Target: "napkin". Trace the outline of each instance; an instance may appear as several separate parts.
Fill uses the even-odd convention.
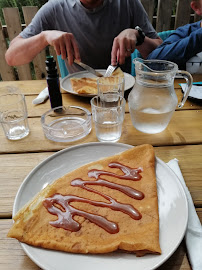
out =
[[[48,87],[45,88],[45,89],[41,91],[39,95],[31,102],[34,104],[39,104],[45,101],[49,96]]]
[[[202,270],[202,227],[200,221],[196,212],[195,209],[191,195],[186,185],[179,166],[178,164],[178,160],[177,159],[173,159],[168,162],[167,165],[175,172],[179,179],[185,191],[188,203],[188,222],[187,229],[185,235],[185,240],[189,259],[193,270]]]
[[[191,90],[190,89],[189,97],[192,97],[198,99],[202,99],[202,83],[200,82],[196,82],[198,83],[193,83]],[[181,83],[179,84],[182,88],[182,91],[185,92],[187,91],[187,84],[185,83]]]

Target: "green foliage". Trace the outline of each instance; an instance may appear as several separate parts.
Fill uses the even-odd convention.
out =
[[[22,6],[38,6],[39,8],[49,0],[0,0],[0,18],[3,24],[5,23],[4,21],[2,9],[6,7],[18,7],[21,15],[22,15]],[[21,16],[22,20],[23,23],[23,16]]]
[[[41,7],[45,2],[46,4],[47,0],[1,0],[0,3],[0,8],[7,7],[14,7],[31,6],[36,6]]]

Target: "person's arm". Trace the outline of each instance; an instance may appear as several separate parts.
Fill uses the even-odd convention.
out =
[[[74,57],[80,62],[80,56],[78,46],[74,37],[71,33],[68,33],[60,31],[53,30],[51,31],[44,31],[32,37],[27,38],[23,38],[19,35],[11,41],[9,48],[6,53],[5,57],[8,64],[12,66],[16,66],[26,64],[32,61],[36,55],[48,45],[53,46],[57,54],[57,55],[61,55],[64,60],[68,55],[68,60],[70,65],[73,63]]]
[[[192,25],[188,25],[179,28],[164,41],[165,42],[149,54],[148,59],[157,59],[166,60],[174,62],[178,64],[180,68],[184,66],[187,61],[198,53],[202,51],[202,29],[200,26],[200,22],[196,22],[198,23]]]
[[[161,38],[159,37],[156,39],[152,39],[148,37],[145,37],[145,40],[143,44],[139,46],[136,47],[139,51],[143,58],[146,59],[147,57],[151,52],[152,51],[158,47],[163,42]]]
[[[8,49],[5,55],[6,60],[9,66],[16,66],[26,64],[32,61],[35,56],[48,45],[48,44],[43,36],[43,34],[42,33],[35,36],[25,39],[23,38],[19,35],[12,40]]]
[[[119,64],[124,64],[125,62],[125,58],[130,56],[133,51],[137,48],[143,57],[144,58],[146,58],[152,50],[153,50],[162,43],[162,41],[160,37],[154,39],[147,37],[146,36],[142,45],[136,46],[138,34],[138,31],[134,29],[127,29],[123,31],[114,39],[111,55],[111,65],[115,65],[118,59]]]

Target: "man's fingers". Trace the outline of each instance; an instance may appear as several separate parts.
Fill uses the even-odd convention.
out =
[[[81,61],[81,59],[79,49],[76,41],[73,37],[72,41],[72,45],[74,53],[74,57],[79,61]]]
[[[119,61],[120,65],[124,64],[125,63],[126,51],[125,43],[123,42],[124,41],[120,42],[120,48],[119,57]]]
[[[74,60],[74,52],[72,44],[71,37],[70,35],[69,35],[65,37],[65,49],[67,54],[68,60],[69,65],[72,65]]]
[[[115,59],[119,58],[118,62],[122,65],[123,64],[125,63],[125,58],[130,56],[134,51],[136,47],[136,36],[134,31],[136,31],[133,29],[126,29],[122,31],[114,40],[111,57],[111,61],[114,65],[115,63]],[[119,53],[118,51],[119,49]]]
[[[64,59],[68,58],[68,61],[69,65],[72,65],[74,61],[75,58],[80,61],[80,55],[78,46],[76,41],[72,33],[66,33],[57,31],[56,33],[55,31],[55,35],[53,38],[51,36],[49,42],[54,48],[55,50],[57,55],[61,55],[61,58]],[[52,40],[51,42],[51,38],[52,38]]]
[[[61,54],[60,45],[58,44],[54,44],[53,46],[55,50],[57,55],[60,55]]]
[[[119,44],[116,38],[115,37],[113,44],[111,54],[111,63],[112,65],[116,65],[117,63],[117,59],[119,56],[119,52],[118,54],[119,50]]]
[[[63,45],[65,44],[62,44],[60,45],[61,57],[63,60],[67,58],[66,46]]]
[[[127,52],[131,52],[132,48],[131,44],[131,40],[126,38],[124,41],[125,47],[125,49]]]
[[[79,49],[76,41],[73,35],[72,34],[68,34],[68,36],[66,36],[65,43],[65,48],[67,52],[68,61],[69,65],[72,65],[74,61],[75,58],[80,61],[81,60],[80,57]]]

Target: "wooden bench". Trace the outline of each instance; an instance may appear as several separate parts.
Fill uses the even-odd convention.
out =
[[[6,25],[2,25],[0,21],[0,71],[1,79],[5,81],[8,80],[22,80],[41,79],[45,78],[46,74],[45,65],[45,59],[47,51],[48,50],[44,50],[34,59],[32,63],[16,67],[12,67],[8,66],[5,60],[5,53],[7,49],[9,41],[18,35],[26,25],[28,25],[38,10],[38,7],[31,6],[27,6],[22,8],[25,24],[22,25],[18,8],[4,8],[3,13]],[[195,15],[191,9],[190,4],[191,0],[181,0],[171,1],[159,0],[156,7],[156,0],[141,0],[143,5],[148,14],[149,18],[157,32],[174,29],[185,24],[190,23],[196,21],[200,19],[200,17]],[[57,58],[54,50],[52,47],[48,47],[49,51],[55,58]]]

